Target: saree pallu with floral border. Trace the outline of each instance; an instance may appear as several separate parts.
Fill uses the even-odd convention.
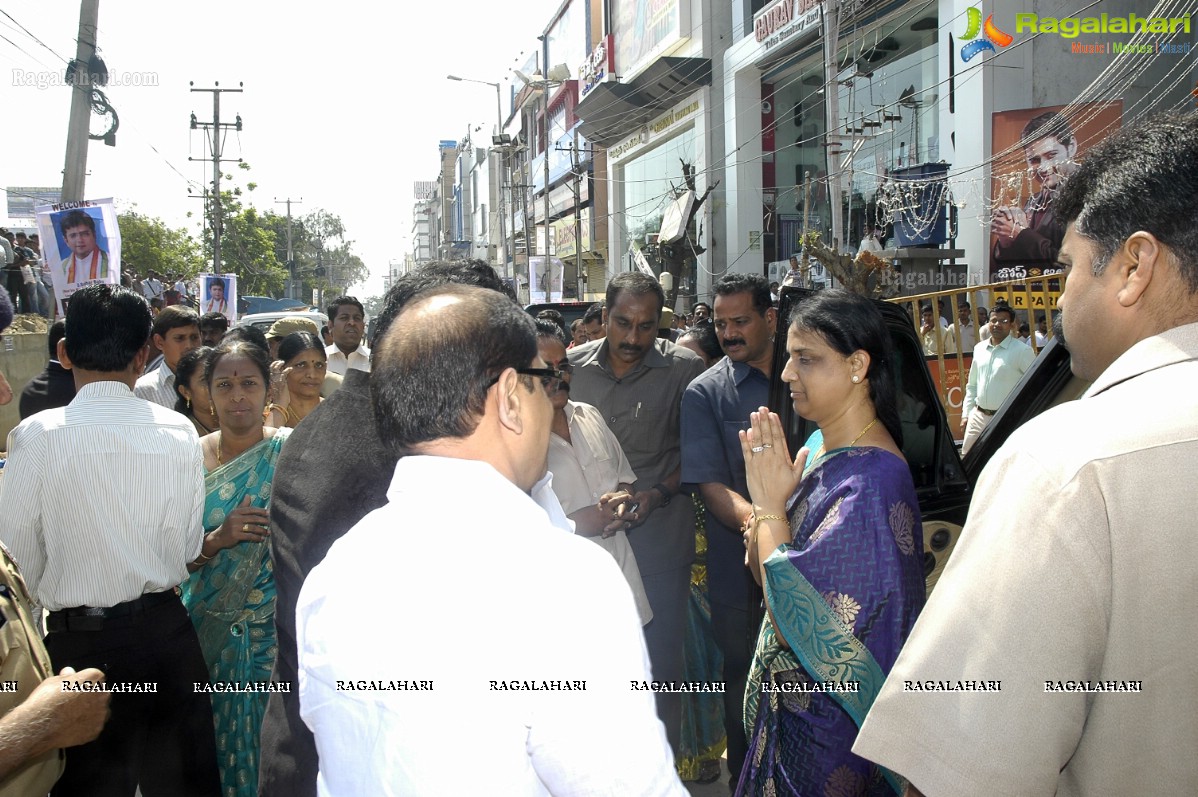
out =
[[[770,615],[763,622],[746,691],[745,720],[750,745],[736,794],[835,797],[890,795],[902,792],[902,784],[894,775],[850,752],[858,731],[925,602],[922,568],[922,536],[912,478],[904,460],[875,447],[834,450],[814,464],[787,506],[793,544],[779,546],[765,561],[765,596]]]
[[[212,683],[223,690],[231,686],[269,683],[277,649],[274,615],[276,593],[268,542],[244,542],[220,552],[182,584],[183,600],[195,625]],[[260,728],[269,693],[262,691],[214,691],[211,697],[223,796],[252,797],[257,794]],[[267,508],[278,455],[291,429],[281,428],[269,439],[259,443],[230,462],[208,473],[205,479],[206,496],[203,525],[206,532],[215,530],[249,494],[252,506]]]

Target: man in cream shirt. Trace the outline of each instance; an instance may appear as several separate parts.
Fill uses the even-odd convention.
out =
[[[1059,257],[1069,275],[1059,305],[1073,373],[1093,384],[1082,398],[1051,409],[1016,430],[983,471],[959,543],[858,736],[854,752],[908,778],[910,796],[1195,794],[1198,790],[1198,690],[1193,657],[1198,637],[1198,533],[1198,494],[1192,483],[1198,454],[1198,236],[1198,115],[1160,115],[1124,129],[1094,148],[1060,195],[1055,211],[1067,226]],[[969,690],[979,682],[999,682],[998,690]]]

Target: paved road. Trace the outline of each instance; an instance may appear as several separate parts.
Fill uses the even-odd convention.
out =
[[[729,797],[730,791],[728,786],[729,774],[725,755],[721,760],[721,776],[717,781],[707,784],[688,783],[684,784],[692,797]]]

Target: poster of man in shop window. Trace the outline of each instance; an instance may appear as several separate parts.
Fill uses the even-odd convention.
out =
[[[57,305],[58,314],[62,315],[71,295],[80,288],[93,283],[120,284],[120,236],[116,213],[112,198],[40,206],[34,211],[46,262],[50,269]]]
[[[992,119],[992,147],[995,154],[992,166],[992,195],[995,207],[990,226],[990,269],[992,282],[1021,279],[1060,272],[1055,263],[1064,235],[1064,225],[1053,213],[1053,203],[1063,185],[1078,168],[1085,151],[1119,128],[1122,112],[1121,100],[1108,103],[1087,103],[1070,107],[1058,106],[994,113]]]
[[[542,256],[533,256],[529,260],[530,277],[531,281],[530,290],[530,303],[543,303],[563,300],[563,262],[555,257],[546,258]]]

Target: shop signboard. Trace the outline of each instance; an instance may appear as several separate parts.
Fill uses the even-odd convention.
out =
[[[664,51],[674,46],[681,38],[683,29],[690,29],[684,22],[683,17],[689,5],[679,0],[613,0],[613,34],[615,54],[614,70],[625,82]]]
[[[553,223],[554,233],[556,244],[555,252],[558,257],[567,260],[576,256],[579,251],[579,243],[576,239],[575,232],[575,224],[576,220],[574,214],[570,215]],[[591,249],[590,236],[590,207],[581,209],[578,213],[578,224],[581,234],[581,251],[587,251]]]
[[[1046,290],[1040,289],[1041,283],[1031,283],[1038,290],[1027,290],[1020,288],[1010,290],[1002,288],[995,288],[992,293],[995,303],[1002,302],[1007,304],[1016,311],[1042,311],[1046,309],[1057,310],[1057,304],[1062,292],[1059,288]]]
[[[822,17],[822,0],[776,0],[754,15],[753,27],[755,40],[765,53],[784,44],[797,44],[800,39],[814,34],[819,27]]]
[[[608,34],[597,43],[590,54],[578,70],[579,100],[583,99],[599,84],[614,79],[616,73],[615,68],[615,52],[612,35]]]
[[[628,138],[608,149],[608,159],[615,161],[621,160],[652,142],[670,137],[684,127],[686,122],[701,112],[702,104],[698,98],[687,98],[674,107],[655,118],[647,125],[630,134]]]

